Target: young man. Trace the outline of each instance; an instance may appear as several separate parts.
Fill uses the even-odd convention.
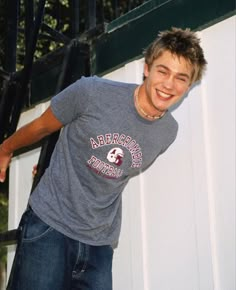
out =
[[[71,289],[112,290],[112,263],[113,247],[118,242],[121,220],[121,194],[130,177],[135,175],[150,165],[175,140],[177,132],[177,124],[168,109],[182,99],[193,83],[201,79],[206,66],[206,62],[196,34],[188,30],[174,28],[159,34],[158,38],[145,50],[144,80],[141,85],[116,82],[94,77],[82,78],[52,98],[50,107],[38,118],[20,129],[0,145],[0,179],[3,181],[14,150],[33,143],[53,132],[63,128],[51,158],[50,165],[29,200],[29,207],[23,215],[20,225],[21,234],[8,287],[9,290],[67,290]]]

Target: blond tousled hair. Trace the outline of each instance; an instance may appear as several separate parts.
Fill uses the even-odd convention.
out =
[[[193,67],[193,73],[191,83],[194,83],[201,80],[204,72],[206,68],[207,62],[204,57],[203,49],[200,45],[200,40],[197,36],[196,33],[187,28],[185,30],[178,28],[173,27],[169,30],[163,31],[159,33],[157,38],[148,46],[144,53],[145,62],[148,66],[150,68],[154,60],[158,58],[165,51],[169,51],[175,55],[179,57],[184,57]]]

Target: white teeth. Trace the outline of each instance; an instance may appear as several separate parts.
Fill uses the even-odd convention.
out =
[[[160,96],[164,98],[168,98],[172,96],[169,94],[167,94],[163,92],[157,91]]]

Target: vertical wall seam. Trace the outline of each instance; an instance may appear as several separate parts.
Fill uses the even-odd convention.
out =
[[[212,176],[210,172],[212,162],[211,159],[210,140],[208,132],[209,126],[208,112],[209,112],[207,101],[207,96],[206,89],[207,85],[205,80],[202,81],[202,91],[203,113],[203,120],[204,118],[203,127],[203,131],[205,143],[206,170],[207,178],[206,177],[207,182],[208,196],[209,214],[210,236],[211,252],[212,262],[213,276],[214,290],[223,290],[220,287],[219,278],[218,280],[219,275],[218,274],[219,272],[217,260],[217,256],[216,235],[215,212],[215,203]]]
[[[142,290],[149,290],[148,270],[148,254],[147,247],[148,249],[147,242],[147,231],[146,226],[147,222],[146,213],[145,201],[144,186],[144,178],[142,173],[139,177],[140,188],[140,192],[141,208],[141,218],[142,238],[142,242],[143,262],[143,273],[144,289]]]
[[[193,138],[192,134],[190,134],[191,150],[190,161],[192,173],[192,177],[193,197],[193,203],[194,215],[193,220],[194,224],[195,244],[197,256],[196,263],[198,280],[197,281],[197,289],[200,290],[200,288],[201,282],[200,284],[201,278],[200,270],[199,257],[199,253],[200,251],[198,239],[198,220],[197,222],[198,216],[197,208],[196,193],[196,182],[193,156]],[[192,115],[190,111],[191,109],[191,107],[188,103],[188,117],[190,125],[190,131],[193,132],[192,127],[192,119],[191,117]]]

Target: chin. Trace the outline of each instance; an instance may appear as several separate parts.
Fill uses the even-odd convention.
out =
[[[153,103],[156,109],[162,112],[167,110],[170,106],[171,105],[168,105],[164,104],[164,105],[159,103],[155,103],[157,104]]]

